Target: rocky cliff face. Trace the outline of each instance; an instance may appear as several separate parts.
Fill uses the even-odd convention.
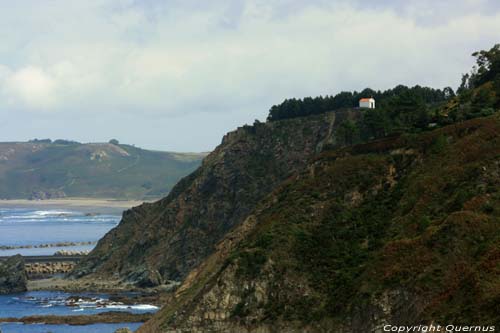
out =
[[[191,272],[160,312],[140,329],[140,333],[226,332],[382,332],[383,325],[413,325],[433,323],[463,325],[499,325],[500,283],[500,210],[500,116],[469,121],[412,137],[393,138],[347,148],[326,151],[310,162],[302,172],[289,178],[256,205],[247,218],[220,241],[212,254]]]
[[[145,204],[125,212],[119,226],[107,234],[98,244],[96,248],[75,270],[75,276],[81,276],[90,274],[109,275],[114,274],[143,286],[157,285],[170,280],[181,280],[208,255],[213,252],[215,244],[230,230],[241,223],[254,208],[256,204],[292,173],[302,170],[312,156],[320,152],[325,145],[336,146],[335,130],[346,118],[354,119],[360,116],[357,111],[345,111],[298,119],[256,124],[239,128],[225,136],[220,146],[204,159],[201,167],[178,183],[167,197],[153,204]]]
[[[5,294],[23,292],[27,290],[26,286],[27,282],[27,275],[25,270],[24,261],[20,255],[16,255],[5,260],[0,260],[0,294]]]

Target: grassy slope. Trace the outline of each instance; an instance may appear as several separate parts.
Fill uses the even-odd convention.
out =
[[[251,226],[244,225],[227,236],[219,246],[219,250],[188,277],[173,299],[141,332],[156,332],[160,329],[198,327],[218,329],[237,326],[254,327],[265,325],[287,327],[312,327],[311,331],[332,331],[342,326],[349,331],[371,331],[378,323],[374,317],[394,323],[407,324],[429,322],[463,324],[500,325],[500,299],[500,118],[498,114],[491,117],[472,120],[408,138],[388,139],[344,149],[325,152],[310,165],[309,170],[283,184],[256,209]],[[204,314],[223,312],[230,313],[229,319],[207,319]],[[213,301],[217,299],[236,300],[224,305]],[[192,316],[206,318],[198,322]]]
[[[126,145],[98,144],[71,144],[23,143],[0,143],[0,198],[10,199],[17,198],[28,198],[36,191],[54,193],[59,192],[71,197],[97,197],[130,198],[159,197],[166,194],[179,179],[194,170],[200,163],[201,155],[194,155],[149,151]]]

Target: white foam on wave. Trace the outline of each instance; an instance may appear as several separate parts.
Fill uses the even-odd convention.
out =
[[[138,310],[157,310],[160,308],[158,307],[153,305],[145,304],[138,304],[140,305],[135,305],[131,306],[131,309]]]
[[[81,213],[63,210],[40,210],[38,211],[34,211],[33,214],[37,216],[51,216],[70,215],[80,215]]]
[[[108,306],[104,306],[104,308],[108,309],[123,310],[130,309],[133,307],[129,305],[106,305]]]

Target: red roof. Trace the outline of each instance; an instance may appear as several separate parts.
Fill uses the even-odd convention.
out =
[[[362,98],[358,101],[363,102],[368,102],[372,100],[372,98]]]

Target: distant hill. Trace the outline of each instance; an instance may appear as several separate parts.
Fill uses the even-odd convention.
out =
[[[28,142],[12,142],[0,143],[0,199],[43,199],[67,197],[81,197],[137,199],[157,198],[166,195],[177,181],[197,168],[205,154],[164,152],[145,150],[133,146],[115,143],[94,143],[82,144],[77,142],[62,140],[35,140]]]

